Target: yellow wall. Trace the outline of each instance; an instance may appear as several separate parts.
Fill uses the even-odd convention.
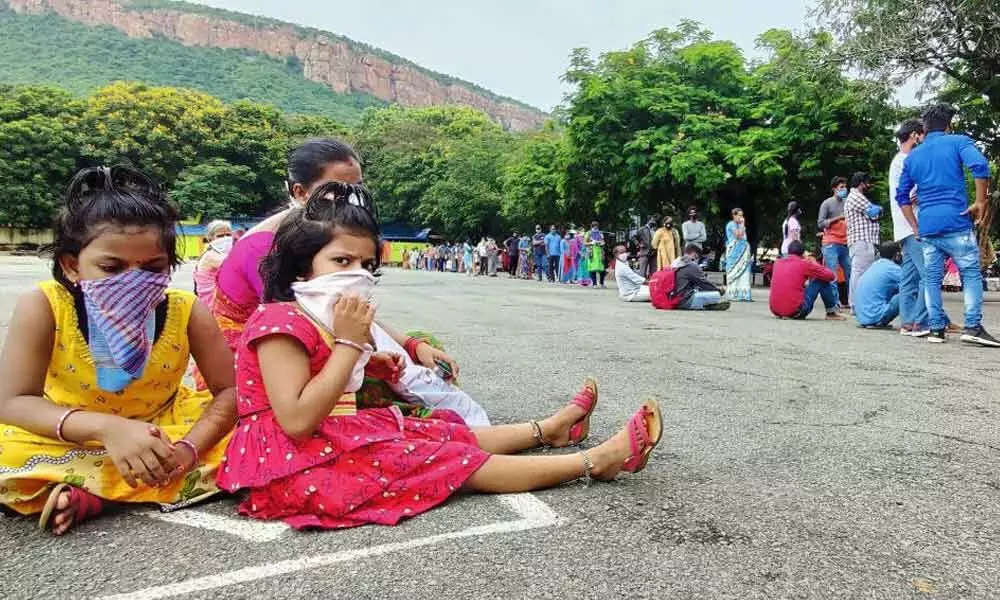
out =
[[[421,250],[427,247],[427,242],[398,242],[385,242],[383,246],[383,255],[382,257],[383,263],[392,264],[401,264],[404,250],[420,249]]]

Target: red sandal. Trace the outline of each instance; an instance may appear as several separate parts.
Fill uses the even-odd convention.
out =
[[[569,441],[570,445],[576,445],[586,440],[589,435],[590,427],[590,420],[598,402],[599,394],[598,383],[596,379],[589,377],[585,379],[583,389],[574,396],[571,403],[585,410],[586,414],[575,424],[571,428],[569,432]]]
[[[638,473],[644,469],[653,450],[660,441],[662,436],[662,418],[658,403],[654,400],[648,400],[630,419],[627,426],[632,454],[624,462],[623,471],[631,473]]]
[[[104,500],[80,488],[63,483],[54,487],[48,498],[40,516],[39,525],[40,529],[48,529],[52,515],[55,512],[59,497],[68,490],[69,494],[69,502],[68,507],[76,506],[75,512],[71,526],[78,525],[86,520],[102,513],[104,509]]]

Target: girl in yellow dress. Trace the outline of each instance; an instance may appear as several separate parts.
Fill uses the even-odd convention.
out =
[[[178,263],[175,242],[176,211],[151,180],[131,168],[99,168],[81,170],[72,181],[55,230],[54,278],[18,299],[0,361],[0,504],[24,515],[41,513],[40,524],[58,535],[103,511],[106,502],[155,503],[172,509],[216,494],[215,476],[235,415],[233,357],[211,314],[189,292],[167,289],[171,271]],[[192,354],[209,387],[198,393],[180,384]]]

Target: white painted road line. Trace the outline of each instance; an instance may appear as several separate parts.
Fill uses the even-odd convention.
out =
[[[247,567],[224,573],[190,579],[176,583],[151,587],[127,593],[101,597],[97,600],[153,600],[219,588],[332,565],[436,544],[453,540],[531,530],[555,525],[560,520],[553,510],[531,494],[501,495],[502,501],[512,508],[521,518],[517,520],[495,523],[467,528],[462,530],[399,542],[351,550],[291,559],[269,564]]]
[[[210,513],[194,509],[186,509],[167,513],[156,511],[144,512],[142,516],[180,525],[212,530],[239,537],[252,543],[260,543],[273,541],[292,528],[280,521],[262,521],[239,517],[232,517]]]

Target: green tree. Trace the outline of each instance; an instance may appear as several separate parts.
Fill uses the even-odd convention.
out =
[[[64,92],[53,88],[0,86],[0,181],[4,182],[4,192],[0,197],[0,225],[27,227],[44,227],[50,225],[54,214],[61,202],[62,193],[74,171],[80,150],[78,121],[84,106]]]
[[[182,171],[170,194],[172,200],[178,204],[184,218],[199,218],[203,220],[225,217],[256,215],[260,204],[259,200],[249,188],[255,178],[251,169],[243,165],[234,165],[220,158],[214,158],[194,165]]]
[[[508,135],[485,114],[471,108],[452,106],[411,109],[396,107],[367,110],[355,135],[356,147],[365,161],[365,176],[379,203],[382,219],[411,221],[422,218],[440,219],[439,212],[430,205],[421,206],[421,202],[431,187],[448,176],[448,169],[457,164],[449,152],[454,146],[479,137],[492,136],[496,139]]]
[[[89,99],[80,124],[85,136],[84,156],[96,162],[105,163],[127,162],[152,176],[162,185],[169,189],[181,171],[204,156],[218,130],[226,109],[220,100],[198,92],[174,88],[154,87],[133,83],[115,83],[99,90]]]
[[[909,0],[820,0],[818,7],[822,21],[844,39],[843,55],[854,65],[877,78],[893,78],[897,83],[918,75],[924,77],[928,90],[944,90],[944,98],[961,106],[963,127],[988,147],[993,158],[1000,158],[1000,144],[997,140],[996,130],[1000,104],[1000,4],[995,0],[938,0],[934,2],[916,2]]]
[[[566,194],[566,171],[569,159],[570,148],[564,133],[550,122],[543,131],[527,135],[519,141],[518,146],[502,175],[503,184],[502,215],[508,223],[523,231],[528,231],[534,224],[560,222],[574,217],[570,214]],[[581,215],[582,219],[592,215]]]

